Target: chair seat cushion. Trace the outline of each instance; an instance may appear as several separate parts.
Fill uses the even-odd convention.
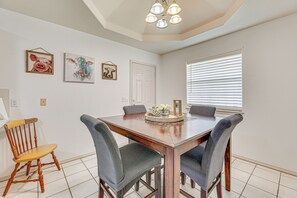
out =
[[[203,154],[205,149],[206,141],[198,146],[187,152],[181,156],[181,171],[184,173],[196,182],[202,187],[204,186],[205,176],[205,175],[201,169],[201,165]]]
[[[138,143],[132,143],[120,148],[121,157],[123,164],[124,174],[125,176],[118,186],[117,185],[118,190],[122,189],[122,188],[130,186],[129,183],[134,184],[135,180],[137,180],[143,176],[146,172],[157,166],[161,164],[161,155],[155,151],[152,150]]]
[[[203,154],[205,149],[206,143],[205,141],[204,143],[203,143],[187,152],[184,154],[182,155],[187,155],[187,156],[197,160],[200,164],[201,163]]]
[[[57,147],[57,145],[55,144],[49,144],[45,145],[39,146],[33,149],[31,149],[19,155],[20,156],[16,159],[13,160],[18,163],[23,162],[31,161],[39,159],[45,156],[54,151]]]

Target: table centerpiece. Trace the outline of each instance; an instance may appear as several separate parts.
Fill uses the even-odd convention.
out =
[[[145,119],[150,121],[157,122],[162,122],[166,123],[171,122],[178,122],[184,120],[184,115],[176,115],[170,112],[171,106],[168,104],[162,104],[158,106],[153,106],[145,116]]]

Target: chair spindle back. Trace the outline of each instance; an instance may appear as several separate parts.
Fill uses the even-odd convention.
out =
[[[16,159],[23,153],[38,146],[37,141],[37,136],[35,123],[39,120],[36,118],[30,118],[32,119],[19,120],[11,121],[5,124],[4,129],[5,127],[6,133],[15,159]]]

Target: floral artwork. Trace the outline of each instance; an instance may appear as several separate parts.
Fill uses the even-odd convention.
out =
[[[108,64],[104,63],[102,65],[102,79],[109,80],[117,80],[117,65],[112,64]]]
[[[66,53],[65,56],[65,81],[74,82],[93,83],[95,82],[95,60],[96,59],[83,56]]]
[[[30,73],[47,74],[54,74],[54,58],[53,54],[39,52],[28,50],[26,52],[26,72]]]

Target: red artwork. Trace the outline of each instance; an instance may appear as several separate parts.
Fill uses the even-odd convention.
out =
[[[27,50],[26,53],[27,57],[27,61],[26,71],[31,73],[48,74],[53,74],[54,70],[54,59],[53,55],[48,53],[44,53],[33,51],[31,51]]]

